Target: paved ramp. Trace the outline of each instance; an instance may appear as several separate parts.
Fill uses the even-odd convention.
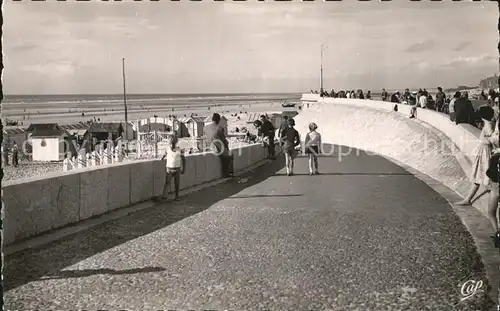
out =
[[[320,159],[321,176],[308,176],[307,159],[300,157],[296,160],[296,176],[286,177],[282,158],[232,181],[191,194],[179,202],[159,205],[51,244],[41,249],[28,251],[6,258],[5,283],[6,310],[73,310],[77,309],[140,310],[228,310],[484,310],[492,304],[482,293],[461,303],[460,285],[469,279],[486,280],[472,239],[448,203],[428,186],[401,168],[382,158],[354,152],[339,162],[336,154]]]

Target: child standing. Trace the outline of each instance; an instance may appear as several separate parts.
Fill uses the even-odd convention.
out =
[[[168,194],[170,187],[171,180],[174,179],[175,195],[175,200],[179,199],[180,178],[180,174],[184,174],[185,164],[185,158],[183,150],[177,146],[178,139],[175,134],[170,137],[170,141],[168,147],[167,145],[166,151],[161,160],[163,161],[166,157],[166,177],[164,186],[162,199],[165,200],[168,198]]]
[[[310,123],[309,128],[310,132],[306,135],[305,142],[305,153],[309,155],[309,176],[314,174],[319,175],[318,161],[318,157],[322,145],[321,138],[321,134],[316,131],[318,127],[315,123]]]
[[[300,137],[298,131],[294,127],[295,123],[293,119],[288,119],[288,127],[283,130],[282,135],[283,141],[284,139],[283,146],[283,150],[285,154],[287,174],[289,176],[293,176],[294,160],[296,153],[295,148],[300,145]]]

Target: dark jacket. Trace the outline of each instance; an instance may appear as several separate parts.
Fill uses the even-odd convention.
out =
[[[473,122],[474,109],[472,104],[471,101],[463,98],[460,98],[455,101],[454,105],[455,115],[456,124],[465,123],[471,124],[472,120]]]
[[[439,106],[444,105],[446,97],[446,94],[443,92],[438,92],[436,95],[436,104]]]
[[[259,129],[259,135],[261,136],[270,137],[274,137],[275,133],[275,128],[273,124],[268,120],[265,120],[262,125]]]

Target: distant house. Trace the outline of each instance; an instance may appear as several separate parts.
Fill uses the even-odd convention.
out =
[[[219,124],[219,127],[223,128],[225,134],[227,135],[228,133],[228,120],[225,116],[221,116],[221,120]],[[209,116],[204,119],[204,124],[205,126],[213,122],[212,120],[212,116]]]
[[[33,161],[59,161],[63,160],[66,154],[70,149],[70,144],[67,140],[69,136],[68,132],[60,127],[56,124],[50,124],[50,126],[35,126],[28,130],[31,130],[31,140]]]
[[[91,139],[99,141],[102,141],[110,139],[114,141],[118,138],[122,136],[124,132],[124,129],[121,123],[92,123],[88,131]]]

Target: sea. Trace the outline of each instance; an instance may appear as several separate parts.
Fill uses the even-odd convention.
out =
[[[159,105],[185,106],[208,105],[206,104],[221,105],[261,103],[270,102],[299,101],[301,97],[301,93],[276,93],[254,94],[241,94],[235,93],[233,94],[127,94],[125,98],[128,105],[147,106],[149,107]],[[6,95],[2,102],[3,110],[9,108],[18,109],[22,107],[62,107],[66,108],[79,107],[87,107],[107,105],[122,105],[124,102],[124,94],[118,94],[113,95],[105,94],[88,94],[80,95],[73,94],[69,95]]]

